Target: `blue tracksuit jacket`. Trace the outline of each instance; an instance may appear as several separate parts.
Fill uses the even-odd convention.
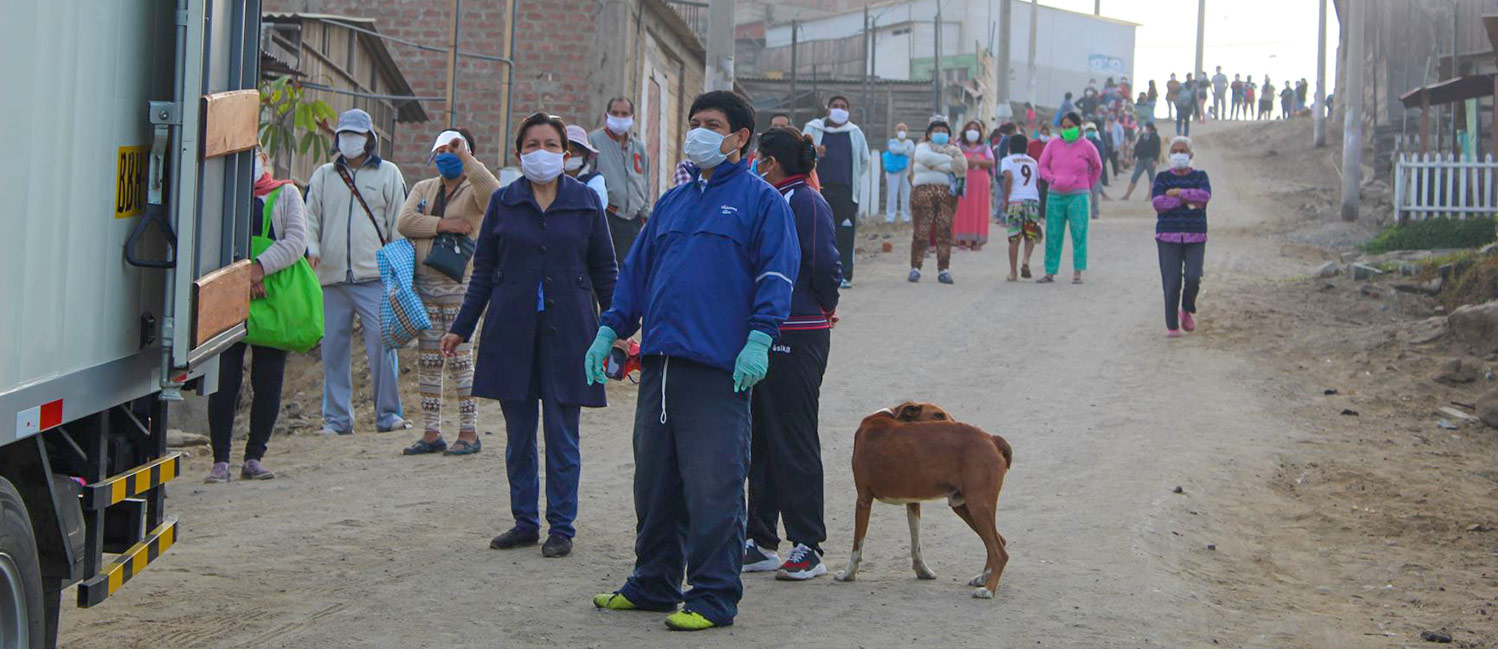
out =
[[[651,217],[622,264],[610,309],[600,319],[622,338],[635,333],[643,319],[642,354],[681,357],[731,372],[751,329],[778,339],[780,325],[787,317],[801,259],[793,213],[777,190],[748,170],[748,162],[721,163],[705,183],[695,171],[692,180],[669,191],[656,202]]]

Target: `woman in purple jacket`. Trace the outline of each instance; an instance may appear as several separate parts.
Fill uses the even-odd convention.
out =
[[[1172,139],[1169,157],[1170,169],[1159,173],[1155,178],[1152,191],[1152,203],[1157,212],[1156,240],[1165,299],[1165,317],[1168,337],[1179,337],[1183,328],[1187,333],[1195,330],[1196,299],[1199,289],[1207,237],[1206,207],[1211,197],[1211,188],[1207,172],[1191,167],[1192,145],[1190,137],[1179,136]]]
[[[581,361],[598,330],[598,309],[609,309],[618,274],[611,237],[599,196],[584,184],[563,173],[567,143],[566,126],[558,117],[536,112],[520,125],[515,143],[523,176],[493,195],[485,212],[473,260],[474,271],[460,311],[440,343],[442,355],[452,356],[460,343],[470,340],[481,315],[485,315],[472,390],[473,396],[500,400],[507,428],[506,462],[514,527],[491,540],[490,548],[505,549],[533,545],[539,540],[537,426],[544,420],[548,538],[542,549],[544,557],[560,557],[571,553],[580,471],[579,429],[580,407],[605,407],[604,386],[586,383]]]

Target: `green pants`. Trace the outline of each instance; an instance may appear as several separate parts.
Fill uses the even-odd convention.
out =
[[[1058,273],[1061,262],[1063,243],[1062,231],[1069,225],[1073,252],[1073,269],[1078,272],[1087,270],[1087,238],[1091,195],[1087,193],[1059,193],[1051,190],[1048,194],[1046,210],[1046,231],[1044,264],[1046,275],[1054,275]]]

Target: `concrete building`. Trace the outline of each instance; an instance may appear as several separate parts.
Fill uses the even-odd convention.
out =
[[[1066,91],[1079,91],[1089,80],[1131,75],[1133,68],[1136,24],[1042,5],[1038,8],[1037,73],[1033,83],[1027,72],[1030,4],[1014,1],[1009,38],[998,32],[999,15],[988,0],[945,0],[941,5],[940,41],[943,69],[964,69],[948,82],[971,82],[973,91],[987,93],[996,84],[997,76],[980,69],[980,55],[992,57],[999,47],[1009,47],[1011,97],[1017,104],[1033,99],[1039,106],[1056,106]],[[907,0],[873,5],[869,8],[873,73],[879,79],[904,80],[929,79],[937,44],[937,0]],[[798,20],[797,74],[802,79],[814,73],[831,78],[861,77],[864,67],[864,15],[861,8],[827,16]],[[788,76],[792,73],[790,61],[791,23],[782,22],[766,26],[762,50],[750,58],[757,69],[740,69],[745,76]],[[986,120],[994,117],[991,108],[979,115]]]
[[[293,0],[264,0],[264,11],[336,14],[374,20],[382,33],[426,46],[448,48],[454,39],[454,10],[461,5],[456,37],[460,51],[513,59],[513,89],[508,86],[509,72],[505,63],[457,57],[456,101],[448,103],[448,56],[445,51],[428,51],[393,41],[386,44],[415,96],[443,98],[423,103],[433,118],[426,128],[403,128],[396,135],[392,160],[400,165],[410,183],[436,173],[425,163],[433,136],[448,123],[449,110],[455,111],[456,124],[470,128],[478,140],[477,155],[494,166],[514,165],[511,127],[532,112],[545,111],[590,129],[600,126],[605,103],[610,96],[627,96],[637,103],[637,129],[651,146],[659,190],[665,188],[671,168],[679,158],[689,100],[702,90],[706,52],[677,7],[687,10],[699,3],[671,3],[663,0]]]

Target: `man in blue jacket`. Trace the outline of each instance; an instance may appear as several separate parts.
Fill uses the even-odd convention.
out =
[[[750,172],[743,158],[753,134],[754,109],[732,92],[712,91],[694,99],[684,151],[695,167],[691,181],[675,187],[656,201],[651,218],[622,265],[612,304],[584,361],[589,382],[605,382],[603,364],[615,339],[632,335],[643,324],[643,363],[633,442],[636,466],[634,486],[637,526],[635,569],[621,589],[594,597],[595,607],[612,610],[674,611],[665,621],[671,629],[692,631],[732,625],[742,593],[740,577],[746,512],[743,491],[749,465],[751,388],[767,375],[769,350],[788,315],[801,256],[790,207],[775,189]],[[684,570],[692,589],[684,595],[680,590]]]

